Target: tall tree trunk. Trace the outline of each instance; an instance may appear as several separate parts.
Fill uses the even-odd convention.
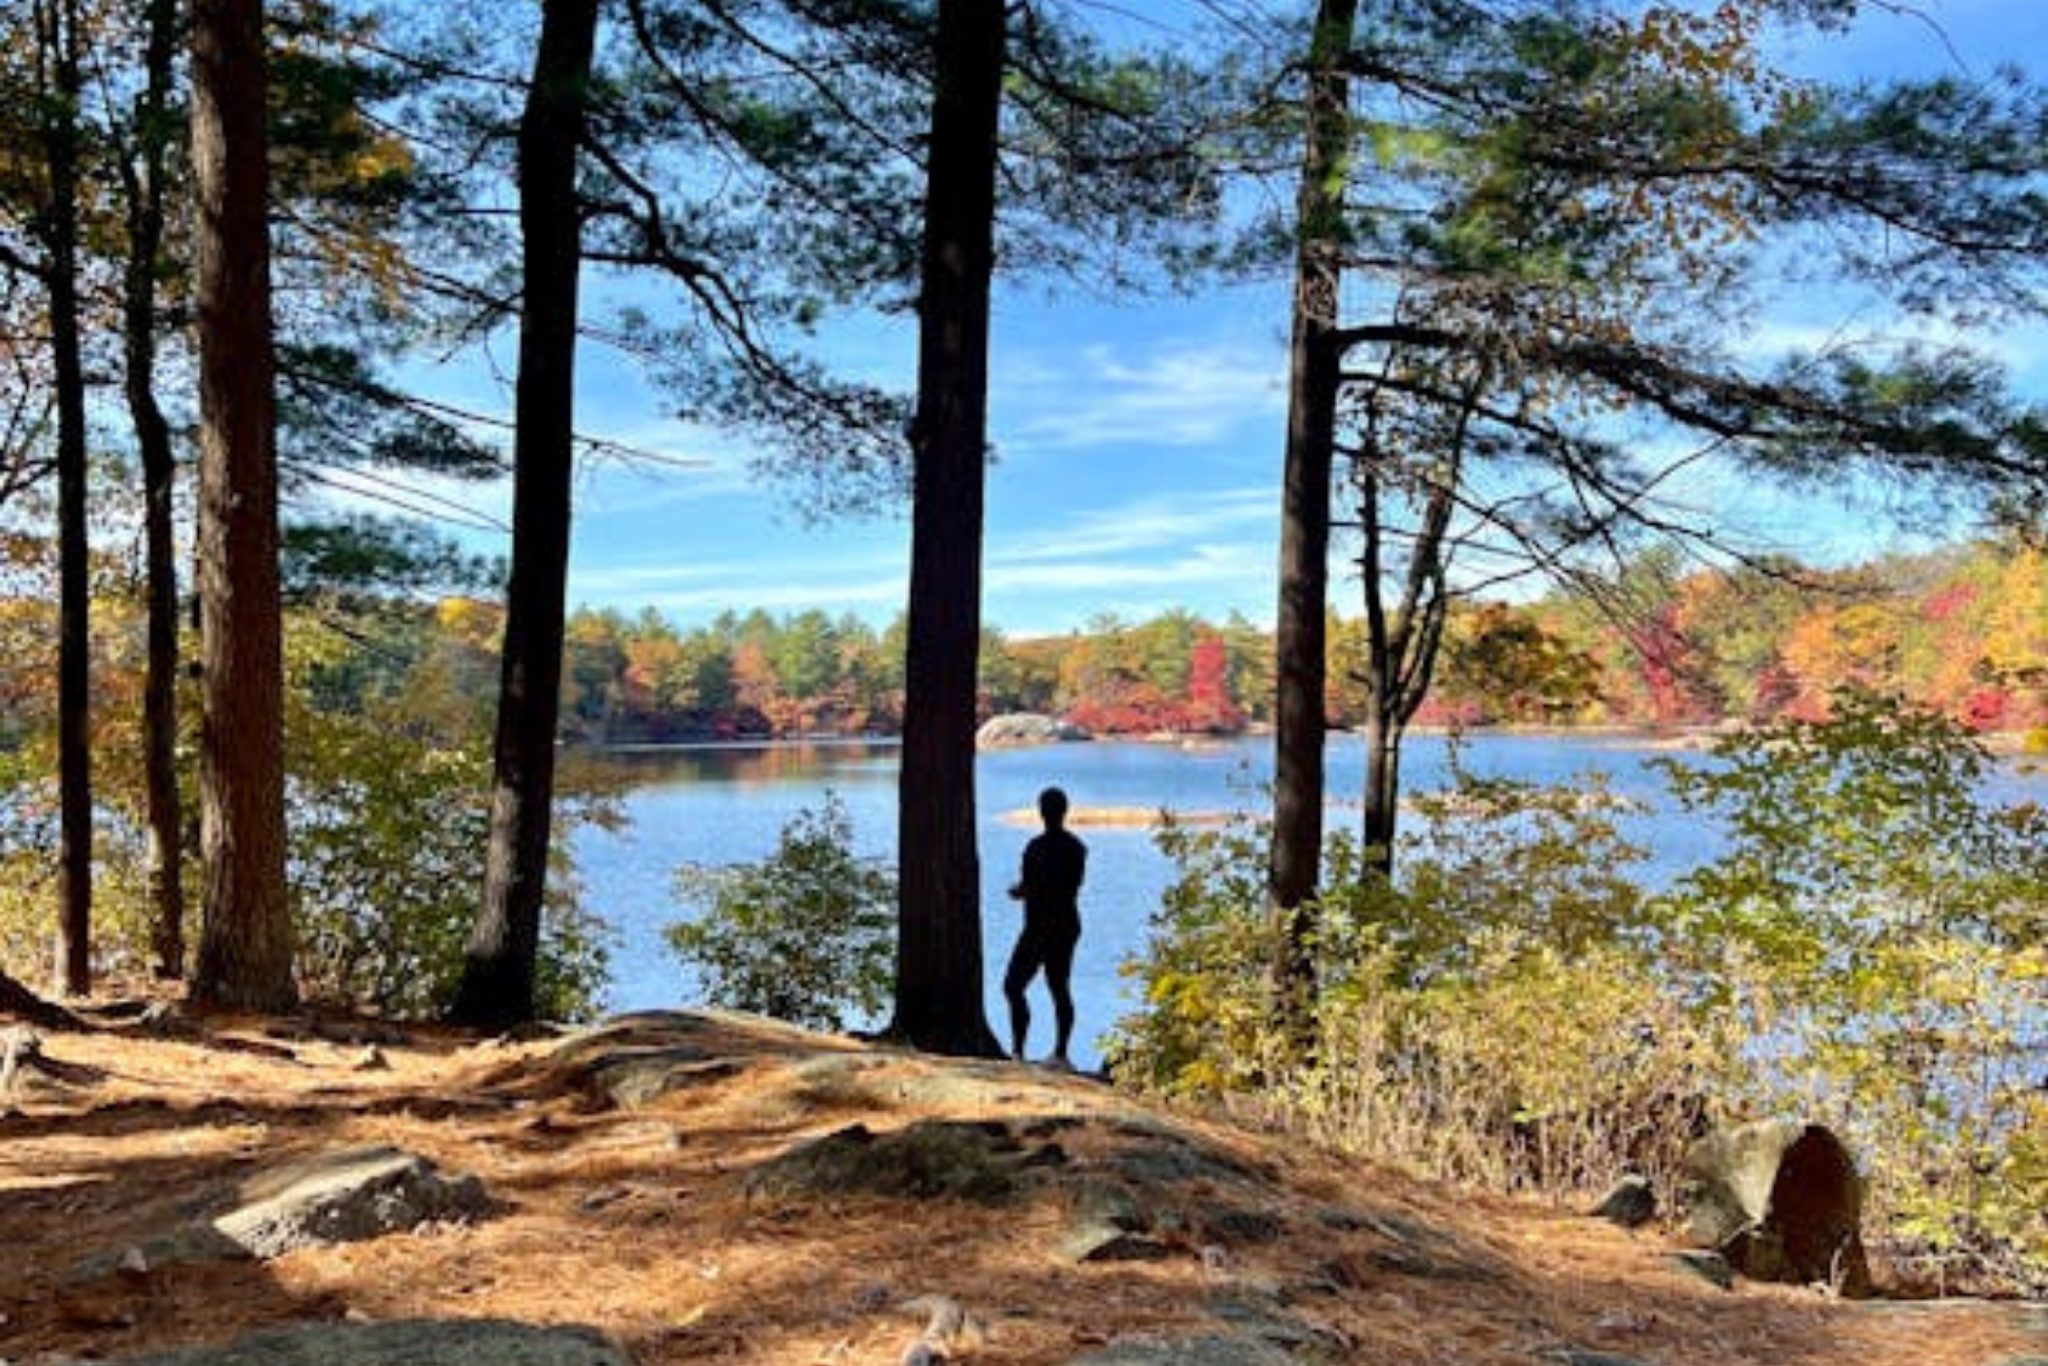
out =
[[[1297,199],[1298,241],[1290,359],[1289,413],[1284,473],[1276,633],[1275,776],[1274,832],[1269,864],[1269,893],[1274,904],[1290,916],[1283,959],[1276,966],[1284,1011],[1302,1008],[1314,990],[1309,946],[1323,832],[1327,598],[1332,479],[1342,353],[1337,341],[1346,171],[1349,143],[1349,83],[1341,65],[1352,39],[1358,0],[1320,0],[1311,50],[1303,167]]]
[[[1363,797],[1362,834],[1363,844],[1362,867],[1385,879],[1391,879],[1399,807],[1401,746],[1405,729],[1375,700],[1367,709],[1365,733],[1365,779]]]
[[[284,878],[282,671],[268,203],[266,75],[262,0],[195,0],[192,19],[192,161],[197,210],[194,252],[199,354],[200,438],[198,541],[203,697],[200,787],[204,879],[203,924],[191,993],[198,1002],[263,1010],[285,1010],[297,1001],[292,971],[293,938]]]
[[[124,285],[125,393],[141,459],[145,499],[147,654],[143,704],[148,897],[157,975],[172,979],[182,974],[184,951],[184,894],[180,873],[183,820],[176,768],[178,633],[174,527],[175,462],[171,433],[156,396],[157,276],[165,227],[164,198],[173,133],[168,107],[177,37],[177,0],[150,0],[146,14],[145,82],[132,114],[134,145],[122,162],[128,238]]]
[[[997,1056],[1002,1051],[985,1018],[974,773],[976,675],[979,642],[989,333],[998,119],[1005,58],[1005,14],[1003,0],[941,0],[923,250],[917,411],[912,431],[914,484],[903,741],[899,794],[899,931],[894,1019],[888,1033],[922,1050],[958,1055]]]
[[[58,429],[57,445],[60,645],[58,699],[58,737],[60,774],[59,903],[55,979],[62,991],[78,996],[89,992],[92,849],[89,668],[90,547],[86,519],[87,469],[86,409],[78,294],[80,38],[75,0],[38,0],[39,61],[47,64],[44,136],[49,198],[42,215],[47,252],[48,294]]]
[[[495,744],[493,801],[483,901],[470,941],[453,1017],[465,1023],[497,1027],[533,1019],[540,922],[550,837],[571,513],[575,357],[581,242],[577,175],[600,0],[546,0],[531,86],[520,129],[520,214],[523,237],[524,289],[516,411],[513,543]]]

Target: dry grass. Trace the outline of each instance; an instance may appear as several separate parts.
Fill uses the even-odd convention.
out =
[[[1203,1306],[1221,1292],[1284,1293],[1290,1313],[1326,1331],[1331,1361],[1526,1364],[1561,1343],[1673,1366],[1828,1363],[1975,1366],[2028,1352],[2017,1317],[1999,1306],[1895,1307],[1839,1304],[1804,1289],[1747,1286],[1726,1294],[1673,1267],[1661,1235],[1629,1234],[1572,1214],[1432,1186],[1231,1128],[1176,1116],[1171,1122],[1259,1176],[1261,1208],[1285,1226],[1281,1238],[1205,1258],[1192,1246],[1159,1263],[1071,1265],[1055,1249],[1069,1208],[1057,1184],[1013,1205],[749,1196],[744,1174],[795,1143],[859,1121],[880,1132],[920,1118],[1068,1117],[1058,1139],[1082,1168],[1154,1116],[1094,1082],[997,1064],[955,1064],[879,1051],[821,1085],[815,1059],[856,1046],[743,1022],[721,1023],[716,1049],[739,1064],[690,1089],[631,1111],[597,1105],[566,1069],[543,1065],[549,1044],[492,1045],[425,1029],[384,1050],[390,1070],[359,1071],[360,1047],[309,1040],[263,1051],[260,1020],[212,1020],[199,1041],[153,1041],[116,1031],[48,1037],[46,1054],[96,1083],[31,1099],[0,1120],[0,1359],[23,1364],[225,1339],[259,1326],[304,1319],[490,1316],[597,1326],[646,1364],[709,1361],[797,1366],[896,1362],[918,1325],[897,1306],[916,1295],[951,1295],[987,1322],[990,1336],[972,1360],[1021,1366],[1065,1362],[1098,1343],[1218,1332]],[[272,1262],[170,1264],[80,1283],[67,1275],[81,1257],[127,1246],[262,1163],[365,1143],[400,1145],[482,1178],[506,1209],[491,1221],[290,1254]],[[1469,1275],[1417,1275],[1386,1254],[1385,1219],[1424,1228]],[[944,1072],[967,1078],[967,1100],[941,1107],[911,1099]],[[1356,1226],[1332,1227],[1331,1208],[1369,1212]]]

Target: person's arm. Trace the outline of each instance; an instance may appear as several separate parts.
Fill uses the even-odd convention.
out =
[[[1032,881],[1032,859],[1035,842],[1026,846],[1022,858],[1018,880],[1008,888],[1008,895],[1011,899],[1023,900]]]

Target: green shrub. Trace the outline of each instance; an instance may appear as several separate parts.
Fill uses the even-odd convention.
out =
[[[2023,1248],[2048,1257],[2048,1220],[2039,1171],[2020,1159],[2023,1146],[2039,1141],[2038,1073],[2048,1025],[2048,813],[2033,804],[2000,808],[1980,799],[1989,759],[1975,737],[1952,719],[1853,690],[1836,696],[1828,723],[1785,721],[1719,742],[1708,765],[1667,765],[1674,791],[1685,809],[1714,818],[1728,833],[1722,855],[1678,881],[1664,902],[1673,990],[1738,1019],[1761,1097],[1837,1126],[1868,1161],[1873,1218],[1939,1254],[1958,1246]]]
[[[53,777],[23,777],[0,766],[0,969],[40,987],[52,976],[57,903],[57,780]],[[98,803],[95,812],[91,954],[95,977],[147,975],[153,967],[143,832],[116,801]]]
[[[1313,951],[1318,991],[1309,1046],[1274,1029],[1274,994],[1257,965],[1273,962],[1282,923],[1266,903],[1263,830],[1166,831],[1161,843],[1178,865],[1142,958],[1126,967],[1144,986],[1145,1011],[1119,1022],[1110,1052],[1120,1081],[1167,1094],[1211,1099],[1337,1146],[1462,1180],[1579,1194],[1631,1169],[1667,1185],[1697,1127],[1713,1118],[1789,1114],[1834,1125],[1863,1160],[1873,1241],[1986,1289],[2048,1286],[2048,1105],[2038,1085],[2048,1023],[2048,810],[1985,803],[1986,754],[1958,724],[1875,696],[1843,694],[1828,723],[1784,722],[1721,741],[1705,761],[1665,765],[1679,805],[1722,831],[1720,852],[1658,896],[1641,891],[1604,787],[1551,791],[1461,777],[1450,792],[1417,799],[1393,883],[1361,872],[1351,839],[1331,841]]]
[[[1272,1023],[1272,987],[1257,966],[1275,962],[1283,923],[1266,902],[1264,857],[1269,827],[1244,818],[1224,828],[1196,828],[1165,822],[1155,840],[1176,866],[1177,873],[1151,917],[1147,946],[1142,956],[1119,966],[1122,974],[1139,979],[1145,1011],[1117,1022],[1104,1049],[1112,1072],[1126,1083],[1164,1094],[1214,1096],[1253,1089],[1286,1066],[1288,1050]]]
[[[1622,838],[1615,816],[1622,806],[1597,778],[1575,792],[1459,775],[1451,791],[1418,800],[1394,887],[1362,867],[1349,834],[1331,839],[1313,949],[1318,989],[1313,1043],[1305,1052],[1273,1027],[1272,990],[1254,965],[1273,962],[1283,923],[1266,902],[1264,829],[1250,822],[1223,830],[1166,829],[1159,841],[1179,869],[1156,914],[1144,956],[1124,968],[1143,985],[1145,1011],[1120,1021],[1108,1051],[1119,1080],[1165,1094],[1217,1098],[1332,1145],[1459,1179],[1578,1192],[1634,1169],[1668,1182],[1700,1115],[1707,1074],[1725,1052],[1711,1032],[1661,993],[1650,970],[1648,903],[1625,872],[1641,855]]]
[[[476,709],[436,704],[429,689],[401,684],[333,706],[319,706],[314,681],[375,651],[313,613],[294,613],[287,632],[287,890],[298,940],[296,966],[302,991],[312,999],[414,1018],[440,1015],[451,1003],[484,884],[490,777],[487,731]],[[34,741],[0,753],[0,966],[38,983],[47,975],[54,913],[55,785],[48,736],[39,732]],[[139,972],[152,962],[135,716],[111,712],[95,764],[96,829],[93,946],[96,973]],[[602,790],[558,790],[552,859],[537,970],[537,1005],[547,1019],[579,1019],[593,1014],[607,976],[607,935],[583,909],[568,845],[578,826],[617,819]],[[188,858],[186,940],[197,941],[201,911]],[[196,812],[189,750],[185,752],[186,811]]]
[[[687,865],[677,870],[674,886],[679,901],[702,908],[696,919],[670,925],[664,933],[676,955],[699,970],[710,1002],[769,1015],[809,1027],[832,1030],[845,1027],[850,1012],[872,1017],[885,1006],[892,981],[896,888],[883,863],[851,853],[852,825],[842,802],[829,792],[822,811],[801,811],[781,830],[776,850],[759,862],[719,867]]]
[[[296,711],[292,717],[287,880],[298,940],[297,968],[306,995],[405,1017],[437,1016],[452,1006],[483,888],[490,798],[490,763],[479,739],[436,737],[411,726],[387,704],[371,704],[365,714]],[[543,1018],[575,1020],[593,1015],[607,974],[608,942],[602,926],[583,911],[567,843],[578,824],[610,818],[602,799],[558,792],[552,858],[536,975],[536,1004]]]

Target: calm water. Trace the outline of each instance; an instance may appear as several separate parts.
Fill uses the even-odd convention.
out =
[[[632,825],[619,834],[585,830],[577,849],[590,907],[617,930],[613,987],[606,1005],[621,1010],[693,1003],[698,987],[661,939],[661,927],[687,914],[669,894],[670,874],[683,862],[725,863],[755,860],[772,851],[781,827],[800,810],[821,806],[826,791],[838,794],[851,816],[858,851],[894,859],[897,750],[891,745],[825,744],[667,749],[622,755],[631,781],[625,804]],[[1000,1035],[1007,1032],[998,981],[1019,922],[1019,908],[1004,895],[1024,844],[1038,827],[1030,814],[1038,790],[1057,782],[1078,806],[1122,806],[1195,812],[1259,807],[1270,768],[1270,740],[1250,739],[1191,749],[1139,743],[1080,743],[984,753],[978,763],[982,908],[989,1019]],[[1082,896],[1084,934],[1075,970],[1077,1062],[1096,1062],[1098,1037],[1134,1002],[1117,966],[1142,946],[1147,918],[1171,872],[1145,829],[1094,828],[1078,830],[1090,848],[1089,875]],[[1606,774],[1613,789],[1652,808],[1632,821],[1630,836],[1655,852],[1647,878],[1691,866],[1710,850],[1712,833],[1657,808],[1665,804],[1661,776],[1643,765],[1661,752],[1639,740],[1490,734],[1463,741],[1463,762],[1475,773],[1562,784],[1591,769]],[[1406,790],[1427,791],[1446,783],[1446,743],[1439,737],[1416,737],[1404,753]],[[1362,785],[1362,751],[1355,738],[1331,737],[1328,787],[1334,801],[1348,802]],[[1034,985],[1031,1051],[1035,1057],[1050,1047],[1050,1006],[1040,985]],[[1332,826],[1357,819],[1354,804],[1331,809]],[[2011,781],[2048,796],[2048,778],[2038,777]]]

